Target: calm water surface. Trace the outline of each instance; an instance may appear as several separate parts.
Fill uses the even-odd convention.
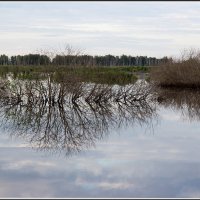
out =
[[[192,103],[191,96],[183,102],[179,101],[178,95],[171,95],[169,99],[157,105],[156,114],[152,116],[151,120],[146,123],[127,123],[122,126],[111,126],[101,138],[98,138],[86,148],[82,148],[74,152],[72,149],[68,155],[65,151],[51,151],[51,148],[38,148],[23,137],[18,137],[14,129],[8,132],[5,125],[0,130],[0,197],[97,197],[200,197],[200,122],[198,116],[198,102]],[[183,94],[182,98],[188,95]],[[81,141],[75,145],[80,145]],[[93,131],[99,131],[94,128]]]

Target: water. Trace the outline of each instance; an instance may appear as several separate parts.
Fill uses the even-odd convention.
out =
[[[95,120],[95,115],[89,115],[82,112],[83,124],[81,124],[76,115],[75,121],[71,121],[73,111],[71,107],[68,107],[70,115],[69,122],[78,126],[72,132],[77,137],[68,137],[67,143],[63,143],[63,133],[57,134],[61,137],[53,137],[55,132],[45,135],[41,133],[45,126],[45,118],[46,114],[43,115],[41,126],[36,129],[31,122],[18,126],[18,120],[24,119],[29,114],[21,107],[13,107],[7,119],[2,120],[3,124],[0,131],[0,197],[81,197],[85,198],[90,197],[161,197],[171,198],[186,197],[191,198],[200,196],[200,159],[199,155],[200,149],[200,134],[199,111],[200,106],[198,99],[199,92],[185,91],[161,91],[159,102],[146,104],[141,104],[139,109],[136,105],[128,108],[125,113],[130,110],[135,112],[134,120],[130,119],[130,115],[120,115],[115,106],[100,115]],[[89,118],[90,126],[85,127],[85,132],[81,131],[78,125],[80,125],[87,124]],[[1,109],[1,117],[5,117],[5,110]],[[61,125],[57,121],[53,121],[60,129]],[[85,111],[89,112],[86,107],[81,107],[82,111]],[[48,131],[56,130],[52,123],[52,129],[48,129]],[[143,105],[141,114],[139,111]],[[25,130],[21,127],[29,127]],[[98,108],[95,113],[99,114]],[[58,120],[59,113],[56,111]],[[150,111],[148,105],[153,109]]]

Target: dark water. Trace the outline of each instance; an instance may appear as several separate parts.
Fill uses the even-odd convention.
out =
[[[0,197],[107,197],[200,197],[200,159],[199,155],[200,149],[200,104],[198,100],[199,92],[166,90],[157,91],[159,95],[153,102],[142,102],[124,106],[120,111],[118,107],[110,105],[101,109],[97,107],[95,112],[91,113],[91,108],[81,105],[79,111],[69,105],[64,115],[56,109],[52,108],[50,112],[46,112],[40,117],[36,117],[38,107],[29,109],[23,106],[1,106],[1,113],[2,125],[0,131]],[[67,119],[64,126],[60,123],[63,119]],[[62,130],[67,126],[67,132]],[[45,120],[49,117],[54,120]]]

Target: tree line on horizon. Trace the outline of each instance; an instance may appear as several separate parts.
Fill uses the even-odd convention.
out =
[[[4,54],[5,55],[0,55],[0,65],[11,65],[15,66],[24,65],[22,66],[33,65],[37,66],[44,65],[48,65],[69,66],[155,66],[164,63],[168,62],[169,58],[168,57],[164,57],[160,59],[155,58],[157,57],[137,56],[130,56],[124,55],[118,56],[108,55],[102,56],[80,55],[57,55],[52,59],[46,55],[36,54],[19,55],[15,56],[8,57],[8,56]]]

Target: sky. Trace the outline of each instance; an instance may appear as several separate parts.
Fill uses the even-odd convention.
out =
[[[86,2],[77,1],[65,2],[60,1],[48,2],[0,2],[0,54],[14,55],[18,54],[35,53],[41,50],[62,50],[67,44],[70,45],[75,49],[79,49],[83,53],[93,55],[107,55],[105,54],[120,55],[124,54],[135,56],[139,55],[148,56],[154,56],[158,58],[165,56],[178,56],[184,49],[199,48],[200,40],[199,34],[200,32],[200,2],[174,2],[170,1],[166,2],[141,2],[137,1],[133,2],[124,1],[108,2]]]

